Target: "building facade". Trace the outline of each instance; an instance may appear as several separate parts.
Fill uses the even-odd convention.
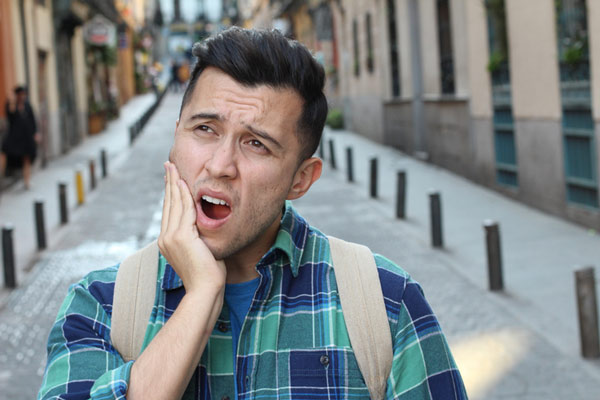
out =
[[[41,135],[39,156],[43,165],[52,154],[56,136],[59,134],[58,87],[55,77],[56,71],[55,63],[56,57],[53,40],[54,34],[52,19],[52,2],[48,0],[9,0],[1,2],[0,8],[0,40],[1,44],[0,55],[0,108],[0,133],[4,133],[6,127],[5,112],[4,108],[8,99],[13,96],[13,89],[18,85],[24,85],[28,87],[29,99],[38,121],[38,130]]]
[[[596,229],[600,229],[600,216],[598,194],[599,152],[597,133],[600,128],[600,77],[595,74],[600,65],[600,3],[594,0],[390,0],[371,2],[330,0],[340,51],[340,99],[348,128],[378,141],[426,158],[432,162],[534,207]]]

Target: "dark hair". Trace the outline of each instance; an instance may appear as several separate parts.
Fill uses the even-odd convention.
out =
[[[27,87],[25,86],[19,85],[14,88],[14,94],[18,94],[23,92],[27,93]]]
[[[302,147],[301,160],[311,157],[319,145],[328,110],[327,102],[323,92],[325,77],[323,68],[314,58],[306,47],[297,41],[288,39],[276,30],[250,30],[233,27],[194,45],[192,52],[198,59],[192,73],[182,101],[181,110],[188,103],[200,74],[206,67],[216,67],[241,84],[250,87],[265,85],[275,88],[292,88],[303,98],[303,108],[298,123],[299,141]]]

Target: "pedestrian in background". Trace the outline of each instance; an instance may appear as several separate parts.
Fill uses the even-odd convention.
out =
[[[0,154],[0,182],[4,177],[7,165],[10,162],[18,163],[23,168],[23,177],[26,190],[30,188],[31,170],[37,154],[37,144],[40,139],[33,110],[28,100],[28,95],[27,88],[23,86],[17,86],[14,90],[14,99],[9,99],[6,104],[6,112],[8,123],[8,132],[2,143],[2,150]]]

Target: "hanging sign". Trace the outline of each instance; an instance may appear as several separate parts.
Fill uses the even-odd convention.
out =
[[[100,15],[96,15],[90,20],[86,22],[83,26],[84,37],[87,43],[101,46],[106,45],[111,46],[114,44],[116,37],[116,27],[111,21]]]

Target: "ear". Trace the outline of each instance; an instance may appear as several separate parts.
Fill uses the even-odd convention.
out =
[[[318,180],[321,175],[322,169],[322,160],[316,157],[312,157],[302,162],[302,163],[296,172],[290,189],[288,193],[287,200],[292,200],[300,198],[307,192],[314,182]]]

